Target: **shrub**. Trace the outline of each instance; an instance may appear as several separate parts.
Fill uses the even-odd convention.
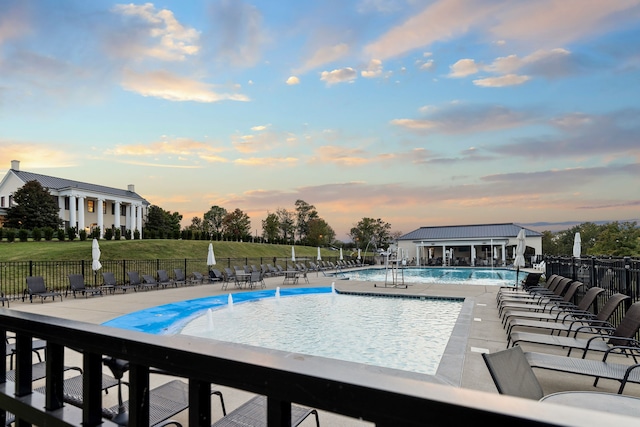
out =
[[[24,229],[19,229],[18,232],[18,234],[20,241],[25,242],[28,240],[29,234],[28,230]]]
[[[69,241],[71,241],[75,240],[76,236],[76,231],[75,227],[68,227],[66,230],[66,234]]]
[[[138,240],[139,238],[140,240],[140,231],[136,229],[134,232],[134,239]]]
[[[0,241],[2,240],[4,233],[4,228],[2,227],[0,227]]]
[[[42,238],[42,232],[39,227],[35,227],[32,231],[32,237],[34,241],[40,241]]]
[[[44,227],[43,230],[44,237],[45,241],[51,241],[53,238],[54,233],[54,229],[51,227]]]
[[[108,227],[105,231],[104,235],[104,239],[107,240],[112,240],[113,236],[113,229],[109,228]]]
[[[120,228],[116,228],[115,231],[115,235],[114,233],[115,240],[120,240],[121,238],[121,230]]]
[[[65,234],[65,230],[63,229],[58,229],[57,232],[57,237],[59,241],[65,241],[66,236]]]
[[[6,232],[7,241],[10,242],[14,242],[15,240],[16,234],[16,230],[14,229],[7,229]]]
[[[100,227],[96,227],[92,230],[91,234],[91,238],[94,238],[99,239],[100,237],[101,228]]]
[[[132,234],[130,229],[127,229],[124,236],[126,240],[131,240],[131,238]]]
[[[86,230],[82,229],[78,234],[79,234],[79,237],[80,241],[86,241],[87,239],[87,234]]]

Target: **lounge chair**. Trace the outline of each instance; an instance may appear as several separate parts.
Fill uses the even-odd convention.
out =
[[[507,395],[536,400],[541,399],[544,395],[543,390],[525,356],[523,350],[519,347],[514,347],[494,353],[482,353],[483,359],[488,369],[492,379],[497,389],[498,393]]]
[[[182,269],[174,269],[174,277],[175,275],[174,282],[175,282],[177,286],[182,285],[186,285],[187,283],[187,279]]]
[[[153,276],[149,275],[144,275],[143,273],[142,278],[142,282],[139,286],[146,289],[158,289],[160,285],[157,280]]]
[[[213,283],[214,282],[224,282],[224,276],[219,269],[211,269],[209,272],[209,281]]]
[[[24,301],[28,293],[30,302],[32,302],[35,295],[40,298],[42,304],[47,297],[51,297],[55,302],[55,297],[59,297],[62,302],[62,294],[58,292],[47,289],[44,282],[44,278],[41,276],[28,276],[26,279],[27,285],[27,289],[24,291],[22,299]]]
[[[506,326],[511,320],[516,318],[521,319],[535,320],[558,321],[569,316],[574,315],[578,316],[582,313],[587,312],[596,299],[605,289],[598,287],[592,287],[586,292],[577,305],[570,305],[564,304],[551,306],[548,311],[513,310],[508,310],[503,313],[503,325]]]
[[[528,297],[528,295],[548,292],[552,292],[553,289],[562,276],[556,275],[551,275],[542,285],[539,281],[541,275],[530,273],[529,274],[523,283],[523,288],[515,288],[511,286],[504,286],[499,289],[496,297],[497,301],[504,296],[523,296]]]
[[[169,277],[167,272],[165,271],[167,270],[157,270],[158,280],[158,285],[163,287],[165,288],[169,286],[178,287],[175,281]]]
[[[503,310],[499,310],[504,322],[504,318],[506,311],[517,310],[536,312],[548,312],[556,308],[575,306],[573,299],[576,293],[580,287],[584,286],[582,282],[576,282],[568,283],[572,281],[567,278],[568,287],[567,285],[562,297],[556,296],[541,297],[537,303],[520,303],[513,301],[511,303],[505,302],[503,306],[499,307]]]
[[[16,349],[15,336],[11,336],[6,338],[6,346],[5,344],[6,352],[6,356],[10,357],[10,362],[9,369],[13,369],[13,362],[15,357]],[[37,356],[39,362],[43,362],[43,358],[40,354],[41,349],[46,353],[46,341],[39,339],[33,339],[32,342],[32,349],[33,353]]]
[[[103,283],[102,288],[111,291],[112,293],[117,290],[121,290],[124,294],[129,289],[134,289],[135,292],[140,284],[132,283],[126,284],[122,284],[117,282],[113,273],[111,272],[103,272]]]
[[[578,328],[586,325],[603,326],[609,326],[614,327],[607,321],[623,302],[630,299],[630,297],[620,293],[616,293],[610,297],[596,315],[588,311],[582,312],[574,311],[567,315],[562,317],[562,319],[556,322],[540,320],[518,319],[513,319],[508,323],[507,330],[507,335],[510,336],[514,328],[519,328],[524,327],[544,330],[551,334],[559,334],[564,333],[568,336]]]
[[[197,283],[201,284],[205,283],[206,280],[207,284],[209,282],[208,278],[203,275],[199,272],[194,271],[192,274],[193,276],[193,283]]]
[[[616,328],[608,326],[590,325],[577,328],[576,334],[584,330],[589,333],[598,332],[587,338],[578,338],[574,337],[550,335],[528,332],[513,332],[509,337],[512,346],[522,343],[553,346],[568,348],[568,352],[567,356],[570,356],[573,349],[579,349],[583,350],[583,359],[589,351],[596,351],[605,352],[616,346],[629,346],[640,347],[640,342],[636,341],[634,337],[640,328],[640,302],[636,302],[630,307]]]
[[[46,369],[46,361],[36,363],[31,366],[32,372],[32,381],[36,381],[41,379],[46,378],[47,374]],[[8,370],[6,373],[6,380],[15,382],[15,370]],[[63,371],[75,370],[82,374],[82,370],[80,367],[72,366],[64,366]]]
[[[611,354],[617,354],[621,352],[632,353],[637,357],[640,353],[640,348],[632,347],[614,347],[604,353],[602,360],[577,358],[558,355],[534,352],[524,352],[527,361],[532,368],[537,368],[592,377],[596,378],[593,385],[596,386],[600,379],[610,379],[620,382],[620,386],[618,390],[618,394],[622,393],[625,387],[628,382],[640,384],[640,364],[636,363],[632,364],[625,364],[606,361]]]
[[[69,288],[72,293],[74,298],[76,298],[76,293],[80,293],[86,297],[90,295],[102,295],[102,289],[96,288],[87,288],[84,282],[84,278],[82,274],[68,274],[69,284]],[[65,297],[68,295],[65,293]]]
[[[82,407],[83,403],[83,382],[84,380],[83,375],[77,375],[63,380],[63,398],[64,402],[68,403],[74,406]],[[118,380],[108,374],[102,374],[102,391],[108,392],[109,389],[118,385]],[[33,390],[45,394],[45,386],[44,385]]]
[[[267,427],[267,397],[258,395],[248,401],[216,422],[212,424],[212,427],[238,427],[242,426],[261,427]],[[299,425],[309,416],[313,414],[315,416],[316,426],[319,427],[319,418],[317,410],[293,404],[291,406],[291,426],[294,427]],[[155,427],[174,425],[172,426],[182,427],[182,424],[174,420],[169,420]]]
[[[529,304],[540,305],[552,301],[560,301],[563,299],[565,291],[568,290],[569,286],[573,279],[566,278],[562,278],[558,284],[552,295],[534,296],[530,298],[505,298],[500,300],[498,307],[498,314],[501,318],[503,312],[507,309],[522,309]]]

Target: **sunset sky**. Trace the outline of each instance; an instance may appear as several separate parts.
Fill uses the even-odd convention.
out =
[[[485,0],[165,1],[154,3],[122,3],[98,0],[58,1],[0,0],[0,179],[15,159],[23,170],[120,188],[134,183],[136,191],[154,205],[182,215],[185,226],[215,205],[245,211],[253,221],[252,234],[261,234],[261,220],[279,208],[294,210],[297,198],[312,204],[342,240],[362,217],[380,218],[392,225],[392,231],[407,233],[421,226],[515,222],[540,231],[588,221],[638,221],[640,217],[640,1],[634,0]]]

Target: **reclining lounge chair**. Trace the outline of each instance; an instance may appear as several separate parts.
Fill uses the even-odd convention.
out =
[[[44,282],[44,278],[41,276],[30,276],[26,278],[27,288],[24,292],[22,299],[24,301],[28,293],[30,302],[32,302],[34,296],[40,297],[42,304],[47,297],[51,297],[55,302],[55,297],[59,297],[62,302],[62,294],[58,292],[47,289]]]

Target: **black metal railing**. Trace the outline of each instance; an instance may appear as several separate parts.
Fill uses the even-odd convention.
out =
[[[127,380],[129,385],[129,426],[145,426],[149,424],[149,379],[156,372],[186,379],[189,384],[189,405],[188,418],[190,426],[209,426],[212,420],[210,395],[211,383],[267,396],[268,426],[290,426],[288,414],[293,403],[373,423],[378,426],[448,426],[452,425],[533,426],[586,426],[621,425],[629,419],[611,413],[591,412],[588,416],[580,409],[432,383],[407,375],[398,375],[396,370],[363,369],[361,365],[329,359],[183,336],[157,336],[46,316],[0,309],[1,342],[5,342],[8,333],[17,336],[16,383],[6,381],[6,366],[0,368],[0,415],[10,412],[19,419],[17,425],[96,426],[114,424],[101,419],[101,396],[102,360],[105,355],[128,360],[130,368]],[[83,397],[81,409],[64,403],[62,383],[65,352],[69,349],[79,352],[82,358],[83,378]],[[32,391],[31,366],[31,338],[47,340],[47,384],[44,395]]]

